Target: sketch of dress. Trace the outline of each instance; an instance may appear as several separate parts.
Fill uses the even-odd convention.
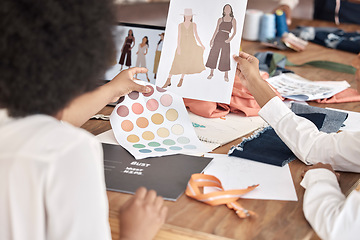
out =
[[[127,37],[125,43],[124,48],[122,50],[121,56],[119,62],[120,65],[124,65],[125,58],[126,56],[126,60],[125,65],[129,67],[131,66],[131,47],[133,40],[133,38]]]
[[[211,49],[208,58],[206,65],[206,67],[210,68],[211,69],[215,69],[218,61],[219,56],[220,54],[220,60],[218,65],[218,69],[223,72],[229,71],[231,70],[230,63],[230,43],[226,43],[225,40],[229,39],[229,35],[233,26],[232,25],[232,20],[229,22],[225,22],[222,18],[222,21],[219,26],[219,30],[215,37],[214,42],[214,44]]]
[[[141,45],[139,45],[138,54],[137,56],[136,67],[145,67],[146,69],[146,62],[145,53],[147,52],[148,46],[146,43],[142,48]]]
[[[205,70],[203,59],[203,55],[204,51],[202,47],[197,44],[194,34],[193,23],[192,22],[188,28],[186,28],[184,23],[181,23],[181,30],[180,47],[181,51],[179,55],[176,50],[175,55],[170,72],[171,75],[186,74],[191,74],[200,73]]]

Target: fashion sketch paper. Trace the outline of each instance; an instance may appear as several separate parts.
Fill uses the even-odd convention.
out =
[[[231,56],[239,53],[244,18],[247,2],[247,0],[172,0],[170,4],[161,59],[160,60],[156,85],[176,93],[184,98],[188,98],[215,102],[230,103],[231,96],[236,69],[236,63]]]

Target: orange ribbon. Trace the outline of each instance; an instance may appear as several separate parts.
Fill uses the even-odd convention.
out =
[[[254,212],[244,209],[237,201],[241,196],[255,189],[258,185],[249,186],[245,189],[233,190],[224,190],[222,186],[221,181],[217,178],[211,175],[201,174],[193,174],[190,179],[187,186],[185,194],[189,197],[193,198],[204,203],[214,206],[225,204],[228,208],[233,209],[240,218],[244,218],[256,215]],[[205,194],[199,189],[205,187],[213,187],[219,190],[217,191]]]

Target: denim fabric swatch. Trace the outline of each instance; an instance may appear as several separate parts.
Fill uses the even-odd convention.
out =
[[[271,126],[269,126],[258,132],[252,136],[244,140],[238,145],[231,148],[229,152],[229,156],[234,156],[256,161],[274,165],[279,166],[283,166],[290,162],[296,158],[292,152],[280,138]],[[313,122],[319,130],[322,126],[325,118],[325,114],[319,113],[311,113],[307,114],[297,114]]]
[[[343,123],[347,118],[348,114],[343,112],[316,107],[311,106],[297,103],[293,103],[291,107],[291,110],[296,114],[318,113],[322,113],[326,115],[322,126],[319,130],[323,132],[328,133],[336,132],[339,130]]]

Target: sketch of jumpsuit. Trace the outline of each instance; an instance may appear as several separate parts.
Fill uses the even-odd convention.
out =
[[[190,74],[201,73],[205,68],[203,61],[203,55],[204,51],[202,47],[197,44],[194,34],[193,25],[192,23],[187,29],[184,24],[185,23],[181,23],[181,33],[180,44],[181,54],[179,55],[176,50],[175,55],[170,72],[171,75],[184,74]]]
[[[131,66],[131,50],[130,48],[133,41],[133,38],[126,38],[126,42],[122,51],[121,56],[119,62],[120,65],[124,65],[124,62],[126,56],[126,60],[125,65],[129,67]]]
[[[220,60],[218,65],[218,69],[223,72],[226,72],[231,70],[230,65],[230,43],[226,43],[225,40],[229,39],[229,34],[231,33],[232,25],[232,20],[229,22],[225,22],[223,19],[221,23],[220,23],[218,31],[215,37],[213,45],[210,51],[206,65],[206,67],[213,69],[215,69],[217,64],[220,52],[221,50]]]
[[[147,48],[148,50],[148,46],[146,43],[142,48],[139,44],[138,54],[137,56],[136,67],[146,67],[146,60],[145,55]]]

